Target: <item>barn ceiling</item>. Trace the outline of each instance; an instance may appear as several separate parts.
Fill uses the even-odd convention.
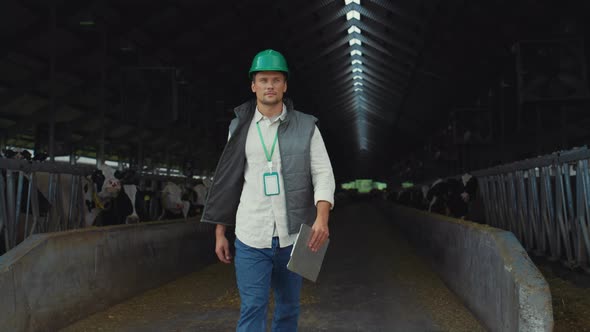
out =
[[[0,54],[0,135],[6,142],[47,149],[51,122],[55,122],[55,154],[66,154],[73,151],[95,154],[103,140],[107,155],[130,159],[147,157],[181,166],[189,160],[198,169],[212,169],[223,147],[232,113],[231,109],[251,97],[247,72],[252,58],[258,51],[269,48],[282,52],[288,61],[291,72],[288,95],[298,109],[317,116],[337,174],[341,177],[383,172],[403,153],[420,148],[429,132],[441,125],[453,105],[473,104],[494,85],[505,70],[514,66],[510,48],[517,39],[548,36],[552,29],[547,19],[553,17],[556,8],[548,2],[528,0],[491,2],[456,0],[288,0],[210,1],[178,0],[159,1],[151,0],[1,0],[0,5],[0,31],[2,39]]]

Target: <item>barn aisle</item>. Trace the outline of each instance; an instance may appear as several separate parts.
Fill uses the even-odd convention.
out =
[[[299,331],[484,331],[479,323],[457,298],[415,253],[405,240],[369,202],[347,205],[341,205],[333,212],[331,222],[331,245],[324,268],[317,283],[305,282],[302,294],[302,309]],[[239,299],[236,288],[233,266],[215,264],[202,270],[150,291],[80,321],[62,330],[66,332],[84,331],[233,331],[239,314]]]

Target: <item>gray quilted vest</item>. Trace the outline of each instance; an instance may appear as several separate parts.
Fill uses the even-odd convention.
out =
[[[286,202],[288,230],[290,234],[297,233],[303,223],[312,225],[316,217],[316,208],[314,202],[314,193],[312,181],[310,153],[311,139],[314,132],[317,119],[310,115],[299,112],[293,109],[293,103],[286,98],[284,102],[287,108],[287,115],[285,119],[279,126],[278,132],[282,169],[281,175],[284,181],[284,190]],[[230,124],[231,137],[227,143],[220,158],[202,215],[201,222],[234,226],[236,221],[236,215],[244,181],[245,157],[245,147],[248,130],[256,108],[256,100],[251,100],[235,108],[236,117]]]

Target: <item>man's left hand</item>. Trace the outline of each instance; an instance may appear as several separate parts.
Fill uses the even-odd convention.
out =
[[[314,252],[317,252],[319,249],[326,241],[329,237],[329,229],[327,220],[322,220],[316,219],[316,220],[312,227],[312,232],[310,240],[308,244],[309,248]]]

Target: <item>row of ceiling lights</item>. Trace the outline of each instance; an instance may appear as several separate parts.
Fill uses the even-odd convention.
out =
[[[355,92],[362,92],[362,88],[363,84],[361,81],[363,79],[362,75],[363,71],[361,67],[363,63],[359,58],[363,57],[362,56],[362,51],[359,49],[362,44],[361,40],[357,37],[361,34],[361,30],[357,26],[353,24],[347,31],[350,37],[349,41],[349,45],[352,49],[350,53],[352,59],[351,66],[352,64],[353,82],[353,88]],[[356,10],[352,9],[346,13],[346,17],[348,21],[352,20],[356,20],[360,21],[361,17],[360,13]],[[360,6],[361,4],[360,0],[345,0],[345,5],[347,6],[354,3]]]
[[[361,29],[356,26],[353,21],[351,26],[347,30],[349,37],[349,45],[351,49],[350,53],[353,78],[353,89],[356,94],[357,92],[357,127],[360,150],[367,150],[368,148],[366,119],[361,107],[361,99],[360,95],[363,90],[363,80],[362,57],[363,55],[361,50],[362,42],[360,39]],[[347,21],[355,20],[360,22],[361,18],[360,14],[356,9],[351,9],[346,14]],[[361,5],[361,0],[344,0],[346,7],[352,4]]]

